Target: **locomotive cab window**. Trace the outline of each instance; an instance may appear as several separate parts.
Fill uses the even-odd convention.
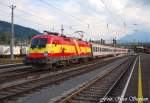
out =
[[[46,47],[47,42],[47,38],[34,38],[33,40],[32,38],[31,47],[32,48],[42,48]]]

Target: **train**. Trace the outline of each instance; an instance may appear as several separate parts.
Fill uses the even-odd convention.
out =
[[[27,56],[25,58],[25,64],[40,65],[48,65],[51,67],[53,67],[57,65],[66,65],[72,63],[83,61],[86,61],[97,58],[111,56],[122,54],[127,54],[128,50],[128,49],[110,46],[103,45],[91,42],[89,42],[79,39],[70,37],[62,36],[61,37],[59,33],[50,32],[46,32],[46,33],[33,36],[29,48]]]
[[[14,55],[17,56],[23,56],[27,54],[28,50],[28,46],[14,46],[13,51]],[[10,56],[11,52],[10,51],[10,46],[8,45],[0,45],[0,57],[6,57]]]

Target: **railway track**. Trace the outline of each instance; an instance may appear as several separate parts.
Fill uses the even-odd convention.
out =
[[[39,75],[29,76],[31,77],[20,79],[22,80],[15,81],[11,83],[8,83],[4,85],[0,85],[0,102],[6,102],[11,99],[15,97],[17,97],[28,92],[35,90],[38,88],[46,86],[49,84],[54,84],[65,80],[69,78],[72,78],[74,76],[80,75],[87,72],[91,71],[101,66],[103,66],[114,61],[116,59],[112,59],[101,63],[99,62],[97,62],[93,64],[87,65],[89,66],[84,65],[80,67],[77,67],[72,69],[68,69],[61,72],[51,73],[47,73]]]
[[[3,83],[11,81],[18,79],[25,78],[30,77],[28,76],[38,75],[50,72],[49,70],[41,70],[38,68],[33,68],[30,66],[19,65],[14,67],[9,68],[11,67],[7,68],[3,68],[3,71],[1,68],[0,75],[0,83]],[[88,65],[89,63],[92,64],[96,62],[99,62],[100,59],[97,60],[89,61],[85,63],[79,64],[69,65],[71,66],[66,67],[62,67],[56,68],[55,72],[56,72],[66,69],[70,69],[74,67],[78,67],[82,65]],[[105,61],[106,60],[108,59],[102,59],[101,62]],[[5,67],[7,67],[6,65]]]
[[[72,91],[72,92],[65,95],[54,101],[54,103],[104,103],[112,102],[114,103],[114,102],[111,97],[109,101],[104,100],[108,98],[111,92],[115,87],[117,85],[118,81],[120,81],[122,77],[123,77],[127,70],[129,70],[129,69],[133,62],[135,58],[130,58],[116,67],[111,69],[110,70],[95,78],[76,89]]]
[[[128,80],[128,79],[131,75],[130,74],[132,70],[130,69],[126,69],[125,71],[121,73],[121,74],[116,81],[111,87],[109,91],[107,92],[103,98],[103,99],[102,103],[108,103],[109,102],[107,98],[114,100],[112,101],[118,103],[119,103],[119,101],[123,99],[122,94],[123,93],[125,92],[123,91],[125,87],[126,83]],[[134,67],[136,64],[137,57],[135,60],[132,68],[134,68]],[[132,102],[130,101],[125,101],[128,102]],[[105,101],[103,100],[106,99]]]
[[[11,67],[16,67],[25,65],[21,63],[17,63],[15,64],[0,64],[0,69],[8,68]]]
[[[30,67],[32,66],[24,66],[23,64],[19,65],[21,64],[17,65],[16,67],[16,65],[11,67],[5,66],[3,67],[5,68],[1,68],[0,71],[0,83],[2,83],[6,81],[12,80],[23,77],[27,74],[31,72],[32,72],[36,71]]]

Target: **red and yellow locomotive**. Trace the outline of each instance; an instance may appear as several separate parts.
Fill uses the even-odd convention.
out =
[[[37,35],[32,38],[30,47],[28,51],[28,54],[25,60],[26,63],[33,64],[55,64],[59,63],[60,64],[72,62],[80,60],[89,59],[90,59],[92,55],[91,50],[91,44],[88,42],[73,38],[63,36],[59,36],[59,34],[58,33],[48,32],[47,34]]]

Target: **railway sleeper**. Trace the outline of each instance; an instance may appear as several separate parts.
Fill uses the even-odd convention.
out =
[[[77,96],[88,97],[92,97],[96,98],[100,96],[99,95],[93,94],[88,94],[82,93]]]
[[[86,101],[87,102],[83,101],[79,101],[81,102],[77,101],[73,101],[70,103],[94,103],[96,102],[92,102]]]
[[[78,101],[78,103],[80,103],[80,101],[84,101],[86,103],[89,101],[92,102],[98,102],[100,98],[87,97],[78,97],[78,96],[72,99]]]
[[[69,103],[94,103],[96,102],[86,101],[79,101],[81,102],[74,100],[71,102],[66,102]]]
[[[82,93],[87,94],[92,94],[99,95],[101,93],[96,92],[94,93],[90,91],[82,91]]]
[[[89,87],[88,91],[96,93],[94,92],[102,92],[102,90],[101,89],[97,90],[90,88]]]
[[[4,92],[4,91],[0,93],[0,98],[4,97],[8,95],[13,94],[12,92]]]
[[[88,88],[92,89],[100,89],[102,87],[100,86],[93,86]]]
[[[99,98],[99,96],[91,95],[83,95],[79,94],[79,95],[73,98],[74,99],[81,99],[79,98],[83,99],[92,100],[94,99],[94,100]]]
[[[10,89],[12,90],[7,90],[7,92],[16,93],[20,90],[17,89]]]
[[[0,100],[7,97],[7,96],[15,94],[11,92],[7,92],[7,93],[2,95],[2,97],[0,94]]]
[[[21,85],[15,88],[22,90],[24,90],[30,88],[31,86],[27,84],[28,85]]]

